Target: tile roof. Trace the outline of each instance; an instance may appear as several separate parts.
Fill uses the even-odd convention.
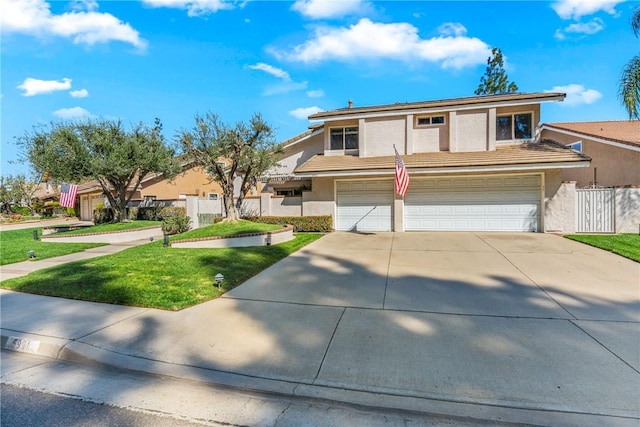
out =
[[[567,94],[550,92],[548,93],[512,93],[493,95],[465,97],[427,101],[409,102],[369,106],[362,107],[344,108],[315,113],[309,116],[310,120],[328,118],[336,116],[342,116],[354,114],[409,110],[427,108],[447,108],[496,103],[501,102],[540,102],[558,100],[563,100]]]
[[[565,163],[590,161],[590,157],[551,141],[545,140],[537,143],[528,143],[500,146],[494,151],[468,152],[439,152],[419,153],[401,156],[407,169],[427,169],[458,168],[542,164]],[[323,172],[393,170],[395,166],[395,156],[367,157],[362,158],[357,156],[331,156],[317,155],[295,169],[294,173],[298,174],[317,173]]]
[[[563,130],[611,141],[633,146],[640,147],[640,120],[624,120],[622,121],[604,121],[582,122],[550,123],[543,125],[550,130]]]

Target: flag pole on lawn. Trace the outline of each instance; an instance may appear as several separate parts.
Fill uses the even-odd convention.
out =
[[[393,147],[395,152],[395,189],[398,195],[404,198],[408,190],[409,186],[409,176],[406,168],[404,163],[397,150],[394,143]]]

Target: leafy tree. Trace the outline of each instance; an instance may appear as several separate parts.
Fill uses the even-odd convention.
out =
[[[281,146],[275,142],[273,128],[258,114],[254,114],[248,123],[239,122],[232,126],[223,123],[216,114],[209,112],[205,116],[195,115],[195,126],[190,130],[181,130],[178,135],[179,142],[185,154],[206,171],[210,177],[222,187],[223,193],[223,198],[228,220],[234,221],[240,218],[239,211],[246,195],[251,188],[255,188],[259,177],[269,169],[277,166]],[[234,183],[237,177],[241,177],[241,182],[237,192],[238,196],[234,204]]]
[[[629,61],[623,70],[619,85],[619,96],[623,104],[629,115],[629,119],[640,119],[640,55],[636,55]],[[636,7],[631,19],[631,26],[634,34],[637,38],[640,33],[640,7]]]
[[[18,139],[18,143],[21,148],[23,160],[28,160],[38,173],[46,172],[57,181],[80,182],[91,180],[98,181],[109,201],[116,223],[125,220],[126,207],[138,189],[143,178],[150,173],[159,173],[170,179],[176,176],[180,169],[174,158],[174,150],[168,146],[162,134],[162,125],[157,118],[153,126],[139,124],[126,131],[120,121],[104,120],[91,120],[73,123],[52,123],[49,127],[38,126]]]
[[[28,208],[32,215],[35,214],[34,202],[36,193],[39,189],[40,183],[39,175],[34,173],[29,176],[23,174],[19,174],[12,178],[12,188],[17,200],[17,203]]]
[[[11,214],[13,206],[18,203],[18,198],[17,194],[13,185],[14,176],[9,175],[7,176],[0,176],[0,212],[2,213]]]
[[[477,95],[487,95],[508,93],[517,92],[519,87],[513,82],[508,82],[508,77],[504,69],[504,61],[502,51],[498,48],[494,47],[492,50],[492,54],[487,60],[487,65],[485,73],[481,78],[479,86],[474,92]]]

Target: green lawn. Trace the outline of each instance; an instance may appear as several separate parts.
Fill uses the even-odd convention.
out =
[[[93,233],[98,233],[133,230],[141,228],[156,226],[161,226],[162,222],[156,221],[137,220],[135,221],[131,221],[116,223],[106,223],[88,227],[84,227],[70,231],[66,231],[60,234],[65,236],[70,235],[75,235]]]
[[[42,228],[33,228],[29,229],[13,230],[0,232],[0,265],[4,265],[29,260],[28,252],[33,249],[36,255],[36,259],[44,259],[83,251],[87,249],[105,245],[100,243],[67,243],[41,242]],[[39,240],[33,240],[33,230],[37,230]]]
[[[171,310],[179,310],[217,297],[226,290],[230,290],[279,260],[320,238],[323,234],[297,234],[294,240],[276,245],[244,248],[204,249],[190,249],[164,248],[163,243],[159,241],[128,249],[112,255],[72,263],[32,273],[27,276],[2,282],[0,287],[17,291],[76,299],[134,306],[149,307]],[[219,272],[225,276],[222,291],[218,291],[213,278]]]
[[[592,234],[566,235],[567,238],[615,253],[638,262],[640,262],[640,235],[628,233],[626,234],[608,234],[604,235]]]

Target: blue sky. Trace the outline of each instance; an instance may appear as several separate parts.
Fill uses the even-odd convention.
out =
[[[179,129],[192,127],[195,114],[215,112],[226,122],[246,121],[257,111],[275,128],[280,141],[304,132],[310,124],[306,117],[313,112],[345,107],[350,99],[357,106],[428,100],[474,95],[492,47],[500,47],[506,57],[506,69],[510,80],[516,82],[521,92],[561,91],[569,94],[563,103],[543,104],[543,122],[628,119],[617,97],[618,79],[625,64],[639,52],[640,41],[634,37],[629,24],[631,13],[640,3],[616,0],[504,1],[474,2],[329,0],[266,1],[184,0],[100,1],[0,0],[1,52],[1,107],[2,175],[26,172],[29,166],[11,163],[17,159],[16,139],[38,123],[86,118],[121,119],[126,125],[162,119],[167,139],[172,140]]]

